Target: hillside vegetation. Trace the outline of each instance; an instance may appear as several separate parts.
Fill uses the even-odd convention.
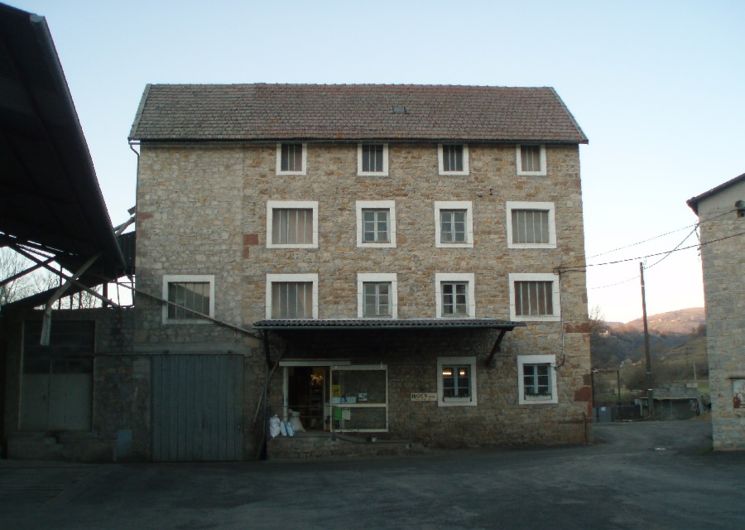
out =
[[[706,343],[705,313],[703,308],[691,308],[648,316],[648,324],[654,386],[662,386],[673,383],[697,383],[702,390],[707,386],[708,370]],[[614,393],[618,390],[617,379],[620,375],[622,394],[646,388],[645,373],[643,321],[639,319],[626,323],[595,321],[591,338],[592,367],[595,371],[598,390]]]

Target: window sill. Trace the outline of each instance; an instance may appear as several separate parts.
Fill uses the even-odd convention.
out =
[[[389,242],[387,243],[358,243],[357,247],[360,248],[396,248],[396,243],[394,242]]]
[[[306,176],[307,172],[305,171],[276,171],[276,175],[279,176]]]
[[[444,400],[442,399],[438,400],[438,407],[464,406],[476,406],[477,402],[473,401],[469,398],[452,398]]]
[[[450,172],[442,171],[437,174],[440,176],[469,176],[471,172],[463,171],[458,171]]]
[[[357,175],[359,177],[389,177],[389,173],[387,172],[358,172]]]
[[[557,245],[554,243],[530,244],[524,243],[508,243],[508,248],[511,249],[521,250],[522,249],[556,249]]]
[[[526,316],[511,315],[511,320],[515,321],[524,322],[559,322],[561,318],[559,315],[551,316],[541,316],[543,317],[536,316],[524,317]]]
[[[519,402],[520,405],[542,405],[540,404],[549,405],[554,405],[558,404],[558,399],[551,397],[543,399],[535,398],[521,398]]]
[[[459,243],[448,243],[436,242],[436,248],[473,248],[473,242]]]
[[[517,172],[517,176],[547,176],[547,172],[545,171],[527,172],[529,171],[520,171],[522,172]]]
[[[318,249],[318,243],[310,244],[272,244],[268,243],[265,248],[272,249]]]

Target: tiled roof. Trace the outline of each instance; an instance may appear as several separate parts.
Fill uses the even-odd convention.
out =
[[[259,329],[356,329],[452,329],[465,328],[498,329],[504,329],[510,331],[516,327],[526,326],[523,322],[516,322],[484,318],[477,319],[282,319],[264,320],[253,323],[253,327]]]
[[[169,85],[146,86],[130,135],[130,139],[148,141],[223,141],[227,140],[250,141],[299,139],[312,141],[407,140],[418,141],[451,140],[503,142],[587,143],[587,138],[552,87],[501,87],[434,85],[321,85],[299,84]]]

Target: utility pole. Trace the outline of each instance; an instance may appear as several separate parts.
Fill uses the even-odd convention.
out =
[[[644,267],[642,261],[639,264],[640,269],[641,289],[643,317],[644,339],[644,346],[646,370],[646,377],[647,391],[648,407],[649,417],[653,415],[654,408],[653,399],[653,380],[651,358],[650,354],[649,339],[647,316],[644,273]]]

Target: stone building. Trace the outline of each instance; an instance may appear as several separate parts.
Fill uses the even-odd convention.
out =
[[[151,359],[152,456],[157,459],[181,459],[185,427],[172,418],[185,414],[184,425],[214,417],[205,397],[210,385],[231,388],[220,398],[229,426],[242,435],[225,443],[235,444],[235,455],[250,459],[260,453],[267,418],[275,414],[306,430],[284,445],[309,439],[401,440],[439,446],[559,444],[585,442],[590,401],[590,364],[584,272],[561,272],[561,267],[585,263],[579,149],[588,140],[552,88],[384,85],[252,85],[149,85],[145,90],[129,139],[138,145],[136,295],[132,354]],[[182,388],[186,381],[201,385],[193,393]]]
[[[707,339],[713,444],[714,450],[745,450],[745,296],[745,240],[742,236],[745,231],[745,173],[691,199],[687,203],[699,217],[702,246],[701,250],[706,310]]]

